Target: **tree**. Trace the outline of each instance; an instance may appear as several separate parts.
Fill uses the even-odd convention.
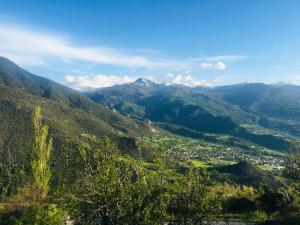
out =
[[[87,140],[80,149],[83,165],[80,176],[74,183],[72,191],[67,197],[68,207],[72,209],[73,218],[80,224],[96,224],[107,225],[128,224],[132,225],[139,224],[160,224],[165,212],[165,192],[166,194],[164,177],[160,171],[146,171],[142,164],[134,160],[128,156],[124,157],[119,154],[116,144],[110,138],[105,137],[98,141],[95,137],[87,137]]]
[[[52,225],[66,224],[64,222],[66,216],[65,211],[58,208],[56,204],[51,203],[48,198],[49,182],[51,175],[51,169],[49,163],[49,161],[52,149],[52,138],[48,136],[48,125],[42,123],[41,110],[39,106],[34,109],[32,118],[33,132],[33,140],[31,152],[31,164],[32,180],[24,187],[19,190],[17,195],[15,195],[9,198],[6,203],[6,208],[0,218],[2,224],[10,225],[17,224]]]
[[[124,220],[120,224],[129,224],[133,225],[138,224],[143,225],[154,224],[161,224],[166,218],[166,209],[168,201],[168,186],[167,182],[165,169],[163,164],[163,160],[156,160],[154,167],[156,167],[154,171],[148,171],[141,165],[137,161],[132,164],[131,174],[134,175],[133,178],[124,188],[126,188],[125,195],[121,200],[121,204],[125,214]]]
[[[283,217],[290,213],[291,207],[292,202],[293,204],[293,199],[286,189],[282,188],[281,188],[277,190],[265,190],[265,192],[257,199],[260,204],[261,209],[266,212],[269,216],[270,217],[277,214],[280,215],[280,219],[285,218]]]
[[[112,219],[110,215],[115,208],[110,206],[114,203],[111,201],[115,196],[117,194],[122,194],[115,190],[119,189],[118,182],[123,180],[119,178],[115,160],[118,154],[116,145],[108,138],[103,138],[100,142],[95,137],[89,136],[85,136],[85,141],[80,148],[80,158],[83,163],[80,169],[80,174],[78,174],[78,178],[74,181],[71,192],[67,194],[67,198],[68,206],[72,211],[73,216],[78,223],[89,224],[110,224]]]
[[[300,150],[299,145],[298,147],[296,143],[291,150],[288,153],[285,160],[285,175],[289,178],[296,179],[300,180]]]
[[[183,220],[184,224],[189,224],[190,221],[193,224],[201,224],[208,221],[221,210],[221,206],[218,193],[213,190],[212,185],[209,175],[204,169],[191,168],[188,175],[178,180],[174,187],[173,194],[170,195],[169,212],[175,217],[174,220]]]
[[[40,193],[42,198],[45,198],[47,196],[49,187],[49,182],[51,175],[51,171],[49,161],[52,149],[52,143],[53,139],[48,137],[48,130],[49,128],[47,124],[42,124],[41,109],[39,106],[36,106],[33,113],[32,121],[34,133],[33,136],[33,140],[31,160],[31,164],[33,179],[33,185]]]

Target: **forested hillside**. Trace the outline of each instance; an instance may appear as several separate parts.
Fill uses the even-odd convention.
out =
[[[300,109],[300,104],[299,100],[300,94],[300,86],[281,83],[272,85],[260,84],[243,84],[213,88],[213,92],[219,94],[226,101],[238,106],[247,112],[256,114],[260,117],[258,123],[262,126],[272,129],[279,130],[290,133],[292,135],[299,136],[300,132],[300,119],[299,115]]]
[[[44,78],[33,75],[22,69],[10,61],[4,58],[0,58],[0,89],[1,113],[0,115],[3,119],[1,125],[1,143],[9,144],[10,138],[4,138],[12,135],[20,141],[24,140],[30,129],[30,117],[32,109],[36,105],[41,105],[44,109],[45,119],[49,124],[51,129],[55,130],[56,135],[70,138],[78,138],[81,134],[86,133],[93,134],[99,136],[106,134],[111,134],[123,136],[133,136],[137,134],[151,133],[150,127],[141,122],[130,119],[108,109],[101,105],[97,104],[90,100],[80,93],[64,86]],[[24,126],[24,131],[23,136],[18,137],[15,132],[17,132],[16,127],[21,126],[19,122]],[[21,146],[27,143],[22,142]]]
[[[4,58],[0,58],[0,164],[3,166],[2,175],[6,175],[12,172],[9,170],[16,167],[13,173],[19,172],[15,174],[21,183],[23,181],[19,178],[22,176],[21,170],[27,171],[29,164],[29,153],[32,141],[32,131],[31,118],[33,109],[37,104],[43,108],[43,119],[48,125],[53,138],[53,153],[51,159],[56,167],[63,167],[55,162],[57,161],[63,161],[73,149],[72,145],[79,145],[81,136],[85,134],[100,136],[108,135],[114,139],[125,151],[134,153],[137,149],[135,135],[154,135],[160,132],[158,128],[154,128],[142,122],[131,119],[121,115],[93,102],[80,93],[47,79],[33,75],[20,68],[12,62]],[[2,187],[1,194],[8,192],[13,192],[18,187],[11,187],[12,191],[5,188],[6,184]],[[64,146],[70,143],[72,143],[68,152],[63,150]]]

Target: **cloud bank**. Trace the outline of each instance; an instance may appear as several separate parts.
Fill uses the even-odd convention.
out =
[[[164,83],[168,85],[182,85],[191,87],[202,86],[210,86],[210,84],[205,80],[200,80],[202,81],[196,80],[194,79],[190,73],[191,72],[186,72],[183,74],[178,74],[168,73],[164,79]]]
[[[97,74],[99,75],[89,76],[90,75],[77,76],[69,75],[65,76],[65,84],[75,89],[80,90],[81,90],[89,88],[95,89],[93,88],[109,87],[118,84],[122,84],[132,82],[136,80],[136,77],[128,76],[123,76],[107,75]]]
[[[99,74],[97,75],[84,75],[80,76],[70,75],[65,76],[64,81],[65,84],[77,90],[95,89],[96,88],[109,87],[111,86],[134,82],[138,77],[132,76],[123,76],[109,75]],[[182,74],[177,74],[169,73],[162,78],[161,82],[155,81],[157,83],[163,83],[167,85],[182,85],[191,87],[204,86],[211,86],[210,83],[205,80],[198,80],[194,79],[190,72],[188,70]]]

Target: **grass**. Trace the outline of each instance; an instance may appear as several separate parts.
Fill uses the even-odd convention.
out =
[[[196,167],[206,168],[211,166],[207,163],[207,162],[195,160],[191,160],[192,164]]]
[[[212,163],[219,165],[231,165],[237,163],[235,161],[227,160],[212,160]]]
[[[234,161],[224,160],[211,159],[213,160],[211,160],[206,162],[206,161],[195,160],[191,160],[192,164],[196,167],[206,168],[217,165],[219,166],[220,165],[231,165],[237,162]]]

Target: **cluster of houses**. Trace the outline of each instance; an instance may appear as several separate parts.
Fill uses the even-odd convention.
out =
[[[206,162],[209,164],[212,162],[233,162],[246,161],[250,162],[255,165],[266,167],[276,170],[284,168],[284,157],[280,155],[270,153],[270,152],[259,149],[243,149],[235,147],[229,147],[227,148],[220,146],[213,149],[186,149],[178,147],[173,147],[168,150],[168,154],[172,157],[180,161],[195,160]]]

